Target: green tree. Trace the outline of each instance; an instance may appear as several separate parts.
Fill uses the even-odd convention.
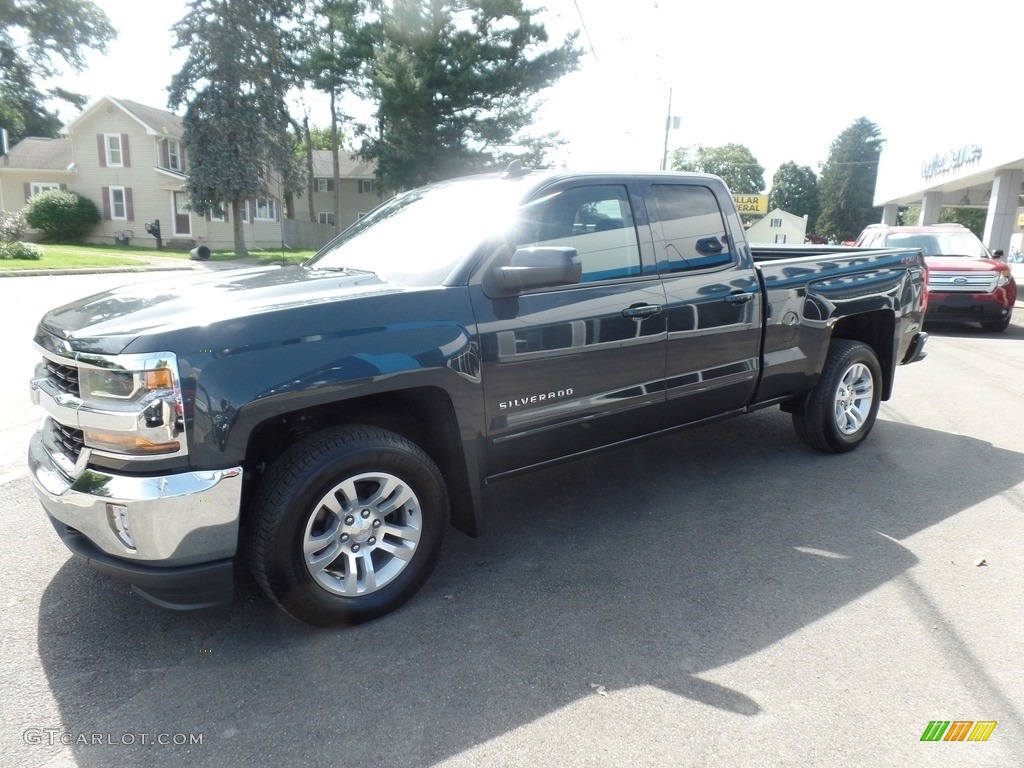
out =
[[[57,137],[61,119],[43,106],[48,99],[66,101],[79,109],[86,104],[86,97],[59,87],[41,91],[39,83],[62,73],[68,67],[80,72],[85,64],[83,49],[106,50],[106,44],[117,35],[106,16],[91,0],[0,0],[0,126],[7,129],[13,142],[28,136]]]
[[[746,146],[739,144],[731,143],[720,146],[708,147],[700,145],[676,149],[673,153],[671,166],[673,170],[714,174],[722,178],[734,194],[760,194],[765,190],[764,167],[760,165]]]
[[[969,207],[944,207],[940,210],[939,223],[959,223],[971,230],[979,239],[983,238],[987,213],[986,209]],[[921,208],[917,206],[909,206],[898,210],[898,222],[900,225],[917,226],[920,220]]]
[[[382,39],[370,72],[370,95],[378,105],[375,131],[364,130],[363,157],[376,162],[378,182],[388,190],[407,188],[504,163],[518,146],[535,152],[542,145],[553,146],[554,137],[525,137],[536,108],[531,98],[577,67],[583,52],[575,47],[575,33],[553,48],[549,46],[546,28],[533,20],[535,12],[526,8],[521,0],[392,0],[381,7]]]
[[[283,0],[190,0],[186,15],[172,28],[176,35],[175,47],[189,49],[183,68],[173,77],[169,92],[169,105],[173,109],[183,104],[188,105],[183,120],[183,143],[191,158],[186,185],[192,209],[201,214],[230,202],[234,233],[234,254],[246,256],[242,217],[242,202],[259,198],[276,198],[301,187],[288,129],[291,124],[284,98],[295,79],[294,3]]]
[[[815,226],[820,209],[818,181],[818,177],[809,166],[799,166],[792,160],[780,166],[773,177],[768,206],[770,210],[778,208],[800,216],[807,216],[807,228],[809,234],[815,232]]]
[[[822,167],[819,183],[821,210],[816,227],[817,233],[835,242],[854,240],[865,226],[880,219],[881,211],[872,205],[878,169],[878,161],[884,141],[877,126],[864,116],[856,120],[832,142],[828,159]]]
[[[303,26],[308,41],[306,55],[300,66],[301,77],[316,90],[328,95],[330,111],[330,124],[327,129],[329,140],[327,148],[331,150],[333,161],[333,202],[335,226],[341,220],[340,189],[340,175],[341,123],[343,118],[339,111],[339,102],[345,92],[354,92],[365,87],[368,67],[380,38],[379,17],[369,17],[370,10],[379,7],[377,0],[319,0],[313,8],[313,17]],[[311,157],[313,132],[307,140],[307,169],[309,187],[313,185]]]

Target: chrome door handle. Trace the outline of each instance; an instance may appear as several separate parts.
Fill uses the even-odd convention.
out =
[[[736,305],[742,304],[752,300],[755,294],[748,292],[744,292],[740,293],[736,293],[725,296],[725,302]]]
[[[622,311],[623,317],[630,318],[642,318],[652,316],[659,314],[663,311],[663,307],[659,305],[645,305],[632,306]]]

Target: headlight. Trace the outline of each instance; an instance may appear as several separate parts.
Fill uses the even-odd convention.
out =
[[[168,367],[136,372],[120,370],[109,370],[85,367],[79,371],[79,382],[81,397],[86,400],[95,398],[121,400],[133,400],[146,391],[174,390],[173,374]]]
[[[180,453],[183,449],[183,415],[180,389],[173,360],[161,357],[137,358],[122,357],[117,360],[120,366],[102,367],[96,360],[88,361],[79,370],[79,387],[83,410],[80,421],[85,446],[108,453],[138,456],[156,456]]]
[[[999,276],[997,280],[997,286],[1003,286],[1009,284],[1013,278],[1010,269],[1000,270]]]

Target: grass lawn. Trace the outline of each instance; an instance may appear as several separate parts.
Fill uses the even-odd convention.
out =
[[[5,271],[115,267],[142,267],[152,264],[157,259],[167,259],[188,261],[188,253],[181,251],[159,251],[147,248],[100,245],[38,244],[44,255],[40,260],[0,259],[0,273]],[[314,254],[313,250],[275,250],[251,250],[249,256],[262,264],[288,264],[301,263]],[[209,261],[229,261],[235,258],[233,251],[213,251]]]

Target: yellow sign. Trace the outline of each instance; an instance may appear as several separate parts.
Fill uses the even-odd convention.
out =
[[[1020,214],[1018,215],[1017,226],[1020,228],[1024,228],[1024,214]]]
[[[765,215],[768,211],[768,195],[744,195],[734,194],[733,198],[738,210],[740,214],[758,214]]]

